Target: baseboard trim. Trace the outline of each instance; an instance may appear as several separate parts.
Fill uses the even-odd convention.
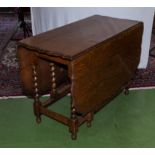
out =
[[[129,90],[142,90],[151,89],[155,89],[155,86],[150,86],[152,87],[139,87],[133,88],[129,88]]]

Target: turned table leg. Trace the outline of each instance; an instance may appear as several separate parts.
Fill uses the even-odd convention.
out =
[[[70,133],[71,131],[71,136],[72,140],[76,140],[77,136],[78,126],[78,120],[76,114],[76,110],[73,103],[71,101],[71,122],[69,128]]]
[[[50,68],[51,80],[51,95],[50,93],[51,97],[55,97],[56,93],[56,78],[55,67],[54,63],[51,62],[50,64]]]
[[[36,67],[37,66],[33,65],[33,75],[34,89],[34,104],[33,105],[34,113],[36,117],[36,122],[39,124],[41,121],[41,115],[39,107],[40,106],[39,95],[38,83],[38,79],[37,74]]]

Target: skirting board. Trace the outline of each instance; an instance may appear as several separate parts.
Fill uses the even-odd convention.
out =
[[[27,98],[27,96],[2,96],[4,97],[0,97],[0,99],[4,99],[2,100],[7,99],[22,98]],[[45,96],[51,96],[48,94],[46,95],[42,95]],[[70,94],[67,94],[67,96],[70,96]]]

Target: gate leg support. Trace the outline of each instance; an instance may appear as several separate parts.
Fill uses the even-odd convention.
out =
[[[38,82],[38,78],[37,74],[36,67],[37,66],[33,65],[33,75],[34,89],[34,104],[33,105],[34,113],[36,117],[36,122],[39,124],[41,121],[41,115],[39,106],[41,106],[41,104],[39,100],[39,95]]]

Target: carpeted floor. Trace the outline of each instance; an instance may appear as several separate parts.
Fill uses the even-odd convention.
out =
[[[99,148],[101,147],[106,148],[132,148],[130,147],[139,148],[146,148],[155,147],[155,125],[154,121],[155,115],[155,108],[154,99],[155,89],[150,90],[138,90],[130,91],[130,95],[126,96],[122,93],[101,110],[95,114],[93,122],[91,128],[87,128],[85,123],[79,128],[77,140],[75,141],[71,140],[69,130],[68,132],[68,127],[46,117],[42,117],[43,119],[40,125],[36,124],[34,115],[33,114],[32,104],[32,100],[28,99],[16,99],[0,100],[0,146],[5,148],[10,147],[17,148],[21,147],[28,148],[26,147],[48,148],[46,147],[53,148],[53,147],[60,148],[60,147],[67,148],[80,148],[78,147]],[[51,106],[51,108],[62,113],[68,114],[70,106],[70,97],[64,97],[55,104]]]
[[[10,41],[7,46],[3,51],[4,52],[1,58],[0,59],[1,60],[0,65],[0,71],[1,69],[0,76],[0,96],[16,96],[24,94],[22,92],[20,80],[19,73],[19,67],[17,58],[16,45],[16,41]]]
[[[7,44],[14,32],[16,28],[17,24],[17,18],[15,13],[0,13],[0,58],[1,56],[1,55],[3,51],[3,50]]]
[[[0,91],[0,97],[5,96],[18,96],[23,95],[21,87],[20,79],[19,74],[19,68],[16,49],[17,41],[24,39],[24,34],[22,29],[20,29],[20,23],[18,23],[17,18],[17,14],[13,13],[0,13],[0,21],[1,19],[0,26],[0,32],[2,32],[6,35],[0,35],[0,42],[2,39],[2,44],[0,47]],[[25,16],[25,20],[27,24],[31,27],[30,19],[30,15],[27,13]],[[29,34],[32,35],[32,33]]]
[[[137,70],[137,72],[135,76],[133,81],[131,83],[130,87],[133,88],[149,87],[155,87],[155,34],[152,33],[152,35],[150,47],[150,54],[147,67],[146,69],[141,69]]]

